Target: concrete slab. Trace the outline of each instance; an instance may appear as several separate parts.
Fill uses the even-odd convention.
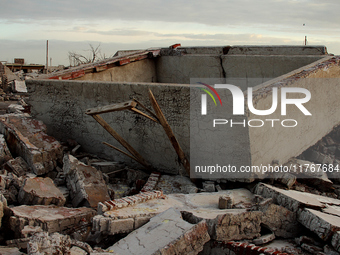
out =
[[[149,223],[146,224],[119,241],[115,244],[107,249],[108,251],[112,251],[119,254],[170,254],[196,254],[203,250],[203,245],[210,240],[207,229],[207,224],[203,221],[197,224],[191,224],[183,220],[179,211],[171,208],[151,219]]]
[[[260,183],[255,187],[255,193],[262,196],[266,198],[273,198],[273,202],[285,207],[291,211],[297,212],[299,208],[303,207],[320,208],[326,207],[325,202],[326,204],[328,200],[336,203],[340,203],[340,200],[320,196],[308,193],[305,193],[293,190],[284,190],[273,186],[268,184]]]
[[[40,121],[29,118],[12,116],[0,117],[0,132],[4,135],[10,150],[14,153],[22,157],[28,164],[34,173],[38,175],[41,175],[53,170],[56,166],[58,160],[61,160],[63,154],[61,144],[54,138],[46,134],[46,126]]]
[[[9,208],[10,214],[9,224],[10,228],[14,233],[16,238],[20,238],[24,236],[22,232],[27,225],[32,226],[40,226],[42,230],[46,231],[50,233],[67,230],[77,226],[80,222],[85,221],[90,222],[91,218],[95,215],[95,211],[89,208],[71,208],[39,205],[31,206],[22,205],[22,206],[15,207]]]
[[[326,241],[330,241],[335,233],[340,230],[340,217],[321,212],[316,210],[306,208],[298,212],[298,221],[307,228],[318,235],[322,240]]]
[[[66,176],[67,185],[70,191],[70,196],[74,207],[83,206],[87,206],[97,208],[98,203],[110,200],[110,198],[107,186],[100,171],[93,167],[85,165],[85,164],[79,161],[75,157],[65,154],[63,161],[63,171]]]
[[[54,204],[59,206],[63,206],[65,204],[66,200],[62,193],[55,185],[52,179],[48,178],[37,177],[35,178],[29,178],[25,179],[24,183],[19,192],[18,196],[18,200],[20,204],[25,205],[47,205]]]
[[[241,209],[221,210],[218,208],[219,196],[228,194],[233,197],[236,204],[240,207],[246,208],[251,207],[254,196],[251,192],[245,189],[238,189],[228,191],[208,193],[184,194],[170,194],[163,198],[152,199],[144,202],[136,203],[120,208],[107,211],[93,218],[93,230],[112,235],[119,233],[128,233],[145,223],[151,218],[158,214],[163,212],[170,208],[174,208],[186,213],[185,219],[193,223],[197,223],[202,220],[209,222],[209,235],[216,236],[217,240],[238,240],[247,236],[246,231],[250,232],[254,231],[254,236],[258,236],[260,231],[260,224],[262,221],[263,212],[246,212],[246,209]]]

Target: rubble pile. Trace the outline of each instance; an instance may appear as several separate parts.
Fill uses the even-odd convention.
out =
[[[24,113],[27,106],[22,99],[15,104],[23,107],[5,107],[6,112],[0,117],[0,254],[271,254],[340,254],[340,248],[340,148],[340,127],[336,128],[314,146],[287,162],[292,171],[282,174],[272,173],[271,178],[248,183],[225,180],[198,180],[194,182],[185,176],[171,176],[156,172],[148,174],[142,170],[128,168],[121,162],[107,161],[84,151],[76,141],[61,142],[48,135],[46,127],[42,122],[31,118],[28,113]],[[333,171],[316,171],[317,167],[326,167]]]

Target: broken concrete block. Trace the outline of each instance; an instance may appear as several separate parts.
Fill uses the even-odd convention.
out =
[[[4,138],[4,135],[0,134],[0,166],[7,162],[8,160],[12,159],[12,156],[10,152],[6,142]]]
[[[19,114],[23,113],[25,109],[24,108],[22,105],[16,104],[10,104],[7,109],[9,113],[15,113]]]
[[[233,201],[232,197],[225,195],[219,197],[219,209],[232,209],[233,205]]]
[[[27,250],[29,255],[53,254],[88,254],[92,252],[92,248],[88,245],[83,243],[72,240],[69,236],[56,233],[51,234],[44,232],[40,233],[37,233],[31,237],[29,241],[27,246]],[[82,253],[83,250],[86,253]],[[73,249],[71,248],[76,247]]]
[[[212,181],[206,181],[204,182],[203,183],[203,190],[207,192],[215,192],[215,183]]]
[[[85,164],[79,161],[75,157],[66,154],[63,160],[64,164],[63,167],[63,171],[66,176],[67,185],[70,191],[70,196],[74,207],[83,206],[93,207],[96,208],[99,202],[102,202],[110,200],[109,192],[106,184],[100,171],[93,167],[85,165]]]
[[[27,93],[27,89],[26,86],[25,81],[18,80],[14,80],[12,83],[12,91],[18,93]]]
[[[339,217],[311,209],[306,208],[298,212],[298,221],[304,226],[319,236],[322,240],[326,241],[330,241],[335,233],[340,230],[340,217]]]
[[[118,254],[170,254],[196,254],[203,250],[203,245],[210,240],[207,230],[207,224],[203,221],[196,224],[191,224],[183,220],[179,211],[171,208],[166,211],[152,218],[149,223],[146,224],[119,241],[115,244],[107,249],[109,252],[113,251]]]
[[[305,206],[311,206],[315,208],[321,208],[326,206],[322,203],[326,201],[326,200],[331,201],[336,203],[340,203],[340,200],[334,199],[329,198],[311,194],[309,193],[292,190],[284,190],[273,186],[268,184],[260,183],[255,187],[255,194],[260,195],[266,198],[272,198],[274,203],[278,204],[284,207],[293,212],[297,212],[301,208]]]
[[[25,160],[21,157],[17,157],[14,159],[10,159],[12,160],[7,161],[4,167],[7,171],[12,172],[19,177],[24,175],[30,171],[29,167]]]
[[[16,238],[20,238],[24,236],[22,232],[27,225],[35,227],[35,226],[39,226],[45,231],[51,233],[61,231],[69,230],[73,228],[78,226],[80,222],[85,221],[90,222],[91,218],[95,215],[95,211],[89,208],[74,208],[58,207],[50,205],[48,206],[41,205],[29,206],[24,205],[22,206],[8,208],[10,212],[10,216],[9,223],[10,228],[14,233]]]
[[[221,210],[205,209],[198,209],[196,210],[190,210],[182,211],[183,218],[191,223],[196,223],[204,220],[207,222],[209,234],[211,238],[217,241],[226,241],[235,240],[250,239],[255,238],[260,236],[262,217],[264,213],[257,211],[248,212],[244,209],[240,209],[224,210],[222,213]]]
[[[275,181],[279,183],[283,184],[289,189],[293,188],[292,187],[296,182],[296,176],[290,173],[275,173],[274,176]]]
[[[22,157],[27,163],[35,174],[41,175],[53,170],[57,163],[57,161],[61,159],[63,154],[61,145],[55,138],[48,136],[45,132],[47,127],[40,121],[26,117],[10,116],[0,118],[0,132],[3,133],[8,144],[9,149],[14,153]]]
[[[297,222],[297,218],[295,213],[281,206],[273,204],[270,204],[265,211],[262,219],[262,223],[266,225],[271,231],[273,231],[276,236],[286,238],[292,238],[298,236],[302,226]]]
[[[37,177],[35,178],[26,178],[23,185],[20,190],[18,196],[18,200],[20,204],[27,205],[47,205],[54,204],[59,206],[63,206],[65,204],[66,200],[62,193],[55,185],[52,180],[53,179],[47,178]]]
[[[274,233],[269,233],[271,234],[267,234],[259,237],[251,241],[256,245],[262,245],[267,243],[275,239],[275,237]]]

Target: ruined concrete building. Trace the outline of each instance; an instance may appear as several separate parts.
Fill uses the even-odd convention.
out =
[[[0,115],[0,216],[1,220],[0,254],[232,254],[340,254],[340,176],[336,170],[340,163],[340,103],[339,99],[340,57],[329,54],[324,46],[253,46],[185,47],[174,45],[168,48],[154,48],[145,50],[119,51],[112,58],[55,72],[25,81],[28,92],[3,93],[4,100],[17,98],[17,102]],[[290,109],[289,118],[301,123],[292,129],[286,129],[281,125],[265,125],[259,129],[248,125],[241,129],[231,129],[221,137],[213,141],[213,150],[224,154],[224,159],[236,166],[280,165],[302,170],[277,173],[252,173],[243,178],[226,177],[215,179],[207,178],[189,179],[189,162],[193,163],[191,147],[199,148],[200,140],[193,137],[192,114],[200,113],[201,108],[192,99],[192,86],[209,82],[237,85],[243,92],[252,87],[251,103],[258,109],[269,109],[275,96],[273,88],[281,91],[287,88],[306,88],[313,95],[305,106],[314,114],[312,118]],[[248,122],[253,119],[265,122],[267,117],[254,114],[248,106],[241,118]],[[234,105],[230,94],[221,91],[220,96],[226,98],[223,102],[228,112]],[[269,119],[281,119],[283,114],[274,112]],[[314,171],[311,165],[323,167],[330,171]],[[201,150],[211,150],[208,144]],[[204,160],[212,155],[202,154]],[[3,71],[2,80],[7,80]]]

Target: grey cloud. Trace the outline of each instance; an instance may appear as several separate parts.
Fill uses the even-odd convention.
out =
[[[256,1],[252,0],[211,0],[213,1],[191,0],[185,1],[175,0],[171,1],[161,0],[138,1],[136,0],[114,1],[100,0],[95,1],[79,0],[70,1],[62,0],[57,1],[27,0],[2,0],[0,14],[2,19],[10,20],[15,19],[51,20],[55,19],[62,20],[71,20],[80,19],[84,21],[97,20],[138,20],[176,22],[188,22],[219,26],[234,25],[250,25],[265,24],[270,26],[279,24],[289,26],[300,26],[304,23],[308,22],[311,27],[340,27],[340,18],[338,12],[340,5],[339,0],[260,0]]]

